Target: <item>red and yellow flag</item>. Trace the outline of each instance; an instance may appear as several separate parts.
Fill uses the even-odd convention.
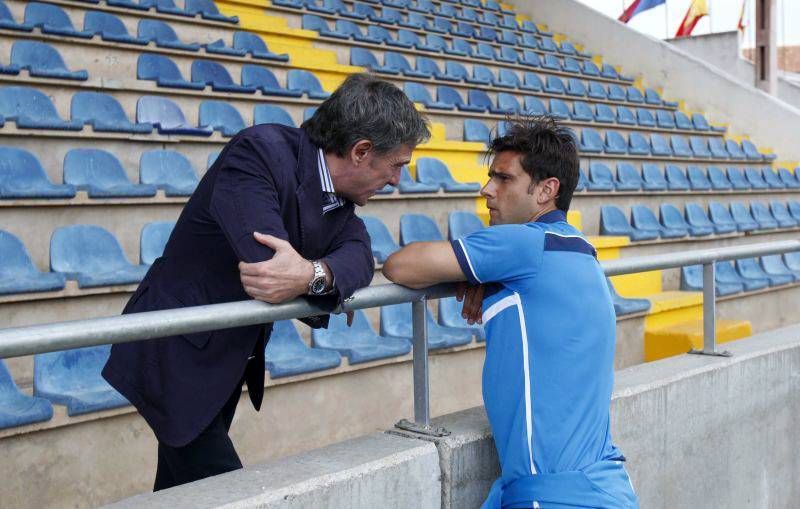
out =
[[[746,10],[747,0],[743,0],[742,5],[741,11],[739,19],[737,26],[737,28],[740,32],[744,32],[746,26],[745,19],[745,14]]]
[[[675,38],[689,36],[700,19],[709,14],[707,0],[692,0],[692,1],[682,22],[676,33]]]

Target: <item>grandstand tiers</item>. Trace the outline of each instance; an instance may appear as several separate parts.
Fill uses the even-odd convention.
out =
[[[508,118],[520,113],[551,114],[573,129],[581,154],[581,177],[569,217],[594,243],[603,259],[798,237],[800,229],[800,168],[751,143],[746,132],[735,132],[699,111],[690,111],[661,84],[618,62],[605,62],[601,48],[588,48],[548,29],[543,19],[533,20],[494,0],[274,0],[270,2],[250,0],[52,0],[47,2],[0,1],[0,216],[0,323],[7,327],[117,314],[161,250],[184,203],[229,138],[248,125],[271,122],[299,126],[348,74],[368,70],[398,85],[433,122],[433,138],[417,150],[397,189],[388,187],[360,211],[372,239],[377,268],[399,246],[415,241],[454,238],[484,226],[488,216],[478,192],[486,178],[485,143],[506,130]],[[99,348],[0,361],[0,444],[37,430],[51,430],[103,418],[133,413],[98,375],[108,349]],[[266,352],[270,387],[308,384],[329,377],[409,364],[410,333],[407,305],[359,313],[354,331],[335,320],[331,330],[310,332],[287,321],[277,328]],[[618,367],[678,354],[701,344],[701,272],[697,266],[676,270],[613,277],[609,282],[619,320]],[[717,272],[721,340],[733,340],[778,325],[765,314],[743,314],[743,310],[766,308],[800,286],[800,257],[790,254],[719,265]],[[433,305],[429,316],[430,346],[441,361],[482,348],[483,331],[461,320],[458,305],[451,299]],[[288,448],[255,456],[293,452],[309,445],[287,437]],[[322,442],[345,437],[337,433],[316,438]],[[367,430],[379,425],[366,419]]]

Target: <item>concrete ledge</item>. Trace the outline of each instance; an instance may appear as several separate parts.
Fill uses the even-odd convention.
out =
[[[435,445],[382,433],[372,435],[343,442],[304,454],[246,468],[242,470],[166,490],[157,494],[144,494],[107,506],[119,509],[144,507],[178,509],[222,507],[237,508],[267,508],[402,507],[431,509],[440,507],[440,490],[439,461]]]

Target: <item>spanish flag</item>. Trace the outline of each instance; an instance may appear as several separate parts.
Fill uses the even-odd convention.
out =
[[[621,14],[618,20],[624,23],[627,23],[634,16],[639,13],[665,3],[667,0],[634,0],[632,4]]]
[[[700,19],[709,14],[707,0],[692,0],[692,1],[682,22],[675,35],[676,38],[689,36]]]

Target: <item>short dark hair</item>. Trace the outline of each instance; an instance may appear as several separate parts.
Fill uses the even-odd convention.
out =
[[[390,83],[366,73],[352,74],[317,109],[313,116],[301,125],[313,143],[327,152],[331,152],[343,158],[358,140],[366,139],[372,142],[377,153],[385,153],[402,145],[416,146],[430,138],[427,120],[414,106],[402,90]]]
[[[522,167],[530,176],[534,183],[553,177],[558,179],[560,184],[556,205],[558,209],[567,212],[579,178],[579,157],[574,131],[560,124],[551,116],[520,116],[506,120],[507,127],[504,135],[496,137],[491,141],[487,153],[488,158],[499,152],[510,151],[521,153],[520,163]]]

